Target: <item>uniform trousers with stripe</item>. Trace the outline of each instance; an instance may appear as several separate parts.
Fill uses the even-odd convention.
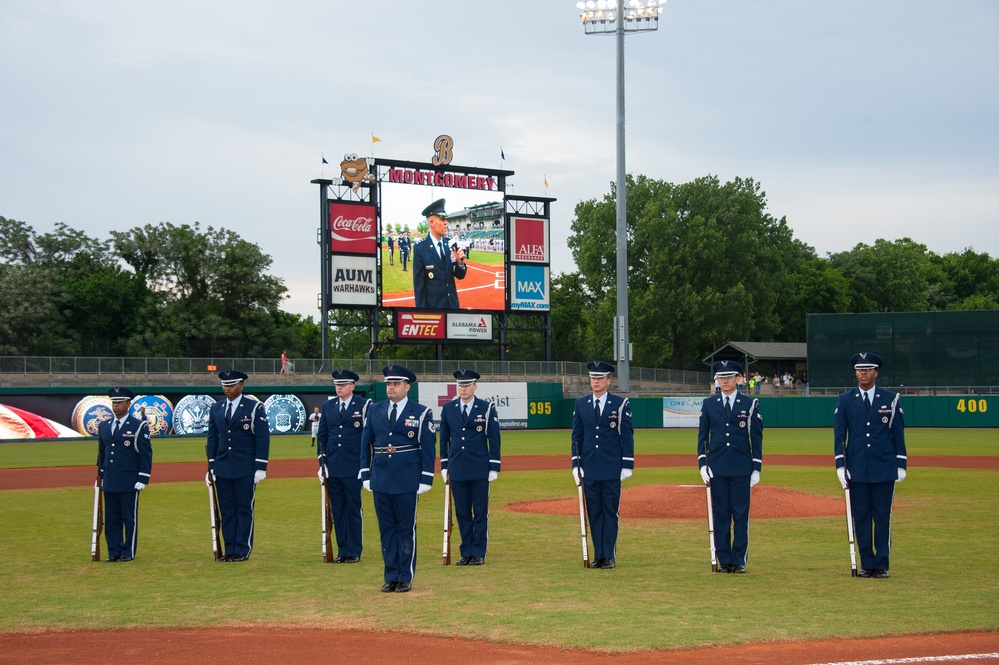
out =
[[[254,476],[237,478],[226,478],[216,477],[215,481],[221,515],[221,525],[226,555],[249,557],[253,546],[254,528],[254,507],[255,491]]]
[[[107,544],[108,556],[114,558],[134,558],[137,547],[137,531],[138,491],[130,492],[104,492],[105,539]]]
[[[361,495],[362,481],[354,477],[328,477],[327,482],[327,487],[333,519],[338,553],[340,557],[360,557],[363,549],[363,524]]]
[[[488,517],[489,483],[487,479],[458,481],[450,479],[451,492],[453,496],[455,513],[461,538],[460,551],[462,557],[485,557],[488,538]]]
[[[591,534],[593,542],[595,560],[612,558],[616,558],[616,544],[619,528],[619,512],[622,484],[620,480],[588,481],[584,476],[583,481],[584,491]]]
[[[856,543],[861,556],[861,568],[867,570],[889,570],[890,536],[891,513],[895,486],[895,481],[876,483],[863,483],[850,481],[851,506],[854,522]]]
[[[416,522],[418,498],[416,492],[393,494],[374,491],[373,496],[376,515],[378,520],[384,564],[384,581],[412,583],[416,566]]]
[[[715,535],[715,545],[718,562],[722,565],[745,566],[748,552],[748,541],[751,488],[750,487],[751,476],[716,476],[711,479],[711,490]]]

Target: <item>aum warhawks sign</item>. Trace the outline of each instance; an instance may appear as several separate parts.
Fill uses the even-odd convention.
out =
[[[332,257],[330,292],[329,297],[332,304],[341,305],[376,306],[378,301],[377,294],[377,266],[375,257],[349,256],[339,255]]]
[[[329,206],[329,215],[331,246],[332,254],[359,254],[371,256],[375,256],[377,252],[376,235],[376,207],[372,205],[340,202],[332,202]]]

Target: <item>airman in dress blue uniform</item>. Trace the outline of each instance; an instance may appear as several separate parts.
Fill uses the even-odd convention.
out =
[[[128,562],[135,557],[137,548],[138,506],[139,493],[150,483],[152,460],[152,448],[148,423],[128,414],[135,394],[127,388],[115,387],[107,392],[111,400],[114,419],[100,424],[98,430],[98,448],[97,465],[104,497],[105,515],[105,535],[109,562]]]
[[[360,461],[360,476],[364,488],[373,492],[375,509],[378,520],[384,565],[383,592],[407,592],[411,590],[416,564],[416,522],[418,495],[430,490],[433,482],[436,453],[436,433],[431,410],[408,398],[410,387],[416,380],[415,373],[400,365],[389,365],[383,368],[388,399],[372,405],[362,431]]]
[[[321,481],[325,479],[334,523],[338,553],[331,563],[356,563],[360,559],[363,547],[363,521],[361,496],[362,484],[360,477],[361,439],[371,400],[352,393],[359,375],[349,370],[337,369],[332,372],[337,398],[328,400],[322,407],[318,433],[319,472]]]
[[[891,537],[891,514],[895,485],[906,478],[907,456],[904,435],[904,418],[898,394],[875,385],[878,371],[884,362],[877,354],[864,352],[851,357],[859,386],[840,394],[834,414],[834,450],[837,475],[844,489],[849,489],[857,545],[861,556],[860,578],[888,578]]]
[[[427,219],[429,231],[425,239],[417,243],[413,248],[413,270],[415,305],[419,308],[448,309],[459,309],[459,300],[454,279],[463,280],[467,272],[464,250],[458,248],[452,249],[453,241],[446,236],[447,228],[445,209],[445,199],[439,199],[425,208],[422,213]]]
[[[592,394],[577,399],[574,406],[572,433],[572,473],[577,486],[582,483],[584,491],[594,549],[594,558],[588,567],[610,569],[616,567],[616,543],[619,527],[619,508],[623,481],[632,475],[634,467],[634,440],[631,408],[627,399],[608,392],[614,367],[607,362],[593,361],[587,364]]]
[[[440,453],[441,475],[444,482],[450,484],[461,538],[461,557],[455,565],[482,565],[486,554],[488,535],[488,504],[490,483],[497,479],[500,469],[500,429],[498,415],[492,403],[474,396],[480,374],[467,368],[453,372],[458,388],[459,397],[442,406],[440,422]]]
[[[751,488],[759,482],[762,464],[763,422],[757,399],[742,395],[737,389],[737,381],[743,370],[738,363],[731,361],[719,361],[713,364],[714,376],[720,387],[719,393],[703,400],[700,416],[697,447],[698,463],[702,479],[710,488],[715,529],[714,540],[719,567],[718,572],[733,573],[746,573]]]
[[[236,370],[227,370],[219,373],[225,399],[218,401],[210,408],[206,451],[210,472],[214,476],[221,515],[221,525],[226,554],[219,560],[226,562],[238,562],[247,560],[253,548],[255,485],[265,478],[269,455],[270,433],[265,405],[253,398],[242,394],[247,374]]]

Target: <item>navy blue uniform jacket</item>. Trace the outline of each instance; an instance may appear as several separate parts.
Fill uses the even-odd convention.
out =
[[[448,470],[450,479],[457,481],[487,480],[489,471],[499,472],[501,464],[500,449],[500,429],[497,411],[491,403],[480,398],[472,398],[467,425],[462,412],[462,404],[459,397],[442,406],[440,426],[440,447],[441,469]]]
[[[907,469],[903,412],[898,403],[899,394],[875,386],[875,395],[869,415],[860,388],[855,388],[840,394],[834,414],[835,462],[837,469],[846,466],[851,481],[863,483],[879,483],[897,480],[899,468]]]
[[[325,455],[325,464],[329,477],[347,478],[358,478],[360,467],[361,439],[367,413],[372,400],[353,394],[341,419],[339,410],[340,398],[330,399],[322,406],[318,434],[318,448],[321,455]]]
[[[151,475],[152,453],[149,424],[129,414],[124,421],[116,437],[112,439],[111,433],[114,419],[101,423],[98,429],[98,448],[97,467],[102,479],[102,489],[106,492],[135,492],[135,482],[149,484]]]
[[[703,402],[699,421],[698,444],[698,467],[709,466],[713,476],[726,477],[750,476],[753,471],[761,471],[762,463],[763,420],[758,407],[758,400],[744,395],[737,391],[731,409],[731,416],[726,418],[723,395],[719,394],[706,398]]]
[[[599,423],[595,419],[593,397],[592,393],[576,400],[573,416],[572,437],[572,468],[582,467],[584,478],[591,481],[620,480],[621,469],[634,469],[634,440],[631,410],[627,399],[608,392]]]
[[[415,493],[421,484],[432,485],[436,454],[436,434],[431,410],[409,398],[404,409],[398,413],[395,428],[389,428],[389,412],[392,402],[387,400],[374,404],[368,411],[367,421],[362,430],[361,449],[359,458],[361,481],[370,480],[370,490],[390,494]],[[390,445],[395,452],[389,450]]]
[[[242,395],[238,405],[231,416],[229,428],[225,422],[226,399],[219,400],[211,407],[206,450],[210,468],[218,478],[241,478],[251,476],[258,470],[266,471],[269,457],[270,434],[265,405],[255,399]]]
[[[459,309],[459,301],[454,279],[464,279],[468,266],[460,266],[450,258],[450,239],[446,236],[442,239],[444,250],[443,260],[438,254],[433,245],[430,235],[413,246],[413,270],[415,305],[419,308],[444,309]]]

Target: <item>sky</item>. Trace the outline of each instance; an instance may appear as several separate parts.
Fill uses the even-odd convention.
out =
[[[317,319],[319,192],[311,179],[336,177],[344,154],[429,162],[437,135],[454,138],[454,165],[510,169],[513,194],[552,197],[552,273],[575,269],[566,241],[577,203],[606,196],[616,175],[616,50],[613,36],[585,35],[574,0],[457,1],[229,0],[0,0],[0,213],[46,233],[59,221],[102,240],[112,231],[165,222],[231,228],[273,257],[272,271],[290,290],[282,309]],[[679,184],[703,176],[754,178],[766,193],[769,214],[786,218],[795,236],[823,256],[877,240],[909,237],[939,254],[972,248],[999,258],[999,3],[994,0],[845,0],[821,3],[796,0],[668,0],[657,32],[630,35],[625,39],[627,172]],[[422,187],[419,205],[449,193]]]

